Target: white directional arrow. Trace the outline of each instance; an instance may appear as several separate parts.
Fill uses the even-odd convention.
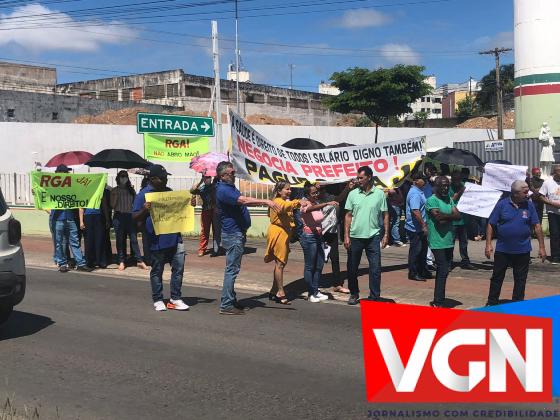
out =
[[[205,132],[206,132],[211,128],[209,124],[206,122],[204,122],[201,126],[202,129],[203,127]]]

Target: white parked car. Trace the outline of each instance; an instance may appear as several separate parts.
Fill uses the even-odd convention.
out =
[[[12,312],[14,306],[20,303],[24,298],[26,286],[26,276],[24,252],[21,243],[21,225],[13,216],[5,201],[0,188],[0,323],[5,322]]]

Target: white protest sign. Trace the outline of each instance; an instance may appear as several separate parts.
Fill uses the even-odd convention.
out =
[[[465,183],[465,189],[461,197],[457,206],[458,210],[462,213],[468,214],[479,217],[488,218],[502,194],[502,192],[472,183]]]
[[[511,191],[511,184],[515,181],[520,180],[524,181],[526,177],[527,166],[504,165],[504,164],[487,163],[484,168],[484,173],[482,182],[482,186],[491,189],[503,191]]]
[[[328,183],[344,182],[357,176],[358,167],[367,166],[372,169],[374,185],[385,188],[400,185],[409,173],[418,165],[425,154],[424,148],[425,138],[419,137],[385,143],[311,150],[299,150],[287,148],[273,143],[256,131],[237,114],[230,110],[232,149],[230,157],[239,177],[246,180],[273,185],[279,181],[286,181],[293,185],[302,185],[306,180]]]

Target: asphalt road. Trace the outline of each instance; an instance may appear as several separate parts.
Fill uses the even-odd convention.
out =
[[[191,311],[155,313],[152,308],[148,281],[72,272],[64,275],[50,269],[28,269],[28,294],[8,323],[0,327],[0,414],[5,397],[10,397],[21,410],[25,406],[38,409],[41,419],[157,419],[162,418],[195,419],[354,419],[378,418],[411,418],[406,410],[439,410],[438,418],[446,418],[443,410],[490,409],[537,409],[560,410],[560,400],[554,404],[514,405],[376,405],[366,404],[359,308],[335,303],[312,304],[298,299],[289,307],[269,302],[266,297],[238,293],[242,303],[253,308],[244,316],[218,316],[219,290],[186,285],[182,291]],[[384,409],[405,410],[402,415],[383,416],[375,414]],[[448,418],[472,418],[472,414]]]
[[[16,404],[37,407],[42,418],[55,416],[58,410],[61,418],[147,419],[162,418],[307,418],[367,418],[363,372],[359,310],[342,305],[324,303],[312,304],[298,299],[289,308],[244,294],[242,303],[254,307],[246,316],[218,316],[218,290],[185,286],[183,292],[191,309],[187,312],[169,311],[157,314],[152,308],[148,283],[144,281],[71,273],[63,275],[51,270],[29,269],[28,274],[28,294],[8,323],[0,328],[0,353],[1,357],[0,394],[14,397]]]

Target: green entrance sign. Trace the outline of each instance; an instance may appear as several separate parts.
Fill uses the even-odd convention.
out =
[[[214,122],[212,118],[208,117],[202,117],[178,115],[155,114],[145,113],[137,113],[137,130],[138,134],[145,133],[189,136],[214,136]]]

